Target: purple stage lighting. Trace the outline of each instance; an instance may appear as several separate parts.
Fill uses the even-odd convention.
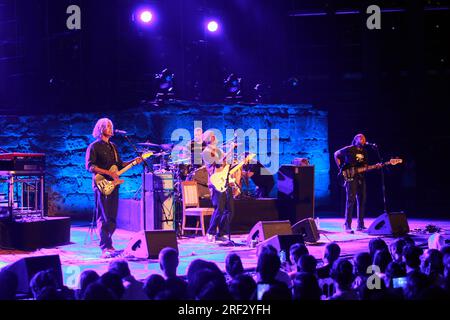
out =
[[[218,31],[219,25],[216,21],[213,20],[213,21],[208,22],[207,27],[208,31],[210,32],[214,32]]]
[[[141,22],[147,24],[151,22],[153,18],[153,15],[151,11],[147,10],[144,10],[138,13],[140,14],[138,15]]]

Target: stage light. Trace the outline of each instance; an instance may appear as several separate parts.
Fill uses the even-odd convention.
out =
[[[153,16],[152,12],[148,10],[143,10],[139,15],[139,19],[140,17],[141,22],[146,23],[150,23],[152,21],[153,17]]]
[[[224,84],[226,92],[226,100],[238,100],[242,98],[241,89],[242,78],[237,77],[235,73],[231,73],[224,82]]]
[[[207,29],[208,31],[213,33],[218,31],[219,27],[219,25],[216,21],[212,20],[213,21],[209,21],[207,25]]]
[[[175,95],[174,82],[175,78],[174,74],[170,72],[168,68],[166,68],[160,73],[155,75],[155,79],[157,83],[157,87],[158,87],[156,95],[156,101],[158,102],[162,102],[169,99],[173,99]]]
[[[133,11],[132,18],[132,20],[135,24],[145,28],[153,25],[156,17],[154,11],[147,7],[140,7]]]

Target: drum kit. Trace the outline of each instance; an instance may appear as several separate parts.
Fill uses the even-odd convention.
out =
[[[188,147],[179,145],[169,144],[156,144],[151,142],[137,143],[142,148],[141,152],[155,151],[158,153],[154,153],[153,172],[156,173],[172,173],[175,181],[179,180],[183,181],[194,175],[195,170],[200,167],[191,165],[191,153]]]

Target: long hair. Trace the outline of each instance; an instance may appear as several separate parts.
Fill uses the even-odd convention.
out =
[[[364,135],[360,133],[356,135],[355,136],[352,141],[352,145],[355,146],[357,143],[357,139],[362,136]]]
[[[108,123],[111,123],[112,129],[114,133],[114,131],[113,124],[111,120],[107,118],[102,118],[98,120],[93,130],[92,135],[95,139],[101,139],[103,132],[107,127]]]

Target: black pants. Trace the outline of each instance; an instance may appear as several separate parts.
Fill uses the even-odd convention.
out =
[[[228,233],[232,216],[232,212],[231,207],[232,195],[230,187],[224,192],[220,192],[212,188],[210,190],[211,194],[211,198],[214,209],[214,211],[210,221],[209,227],[207,231],[208,234],[222,236]]]
[[[100,247],[102,250],[112,248],[112,236],[116,228],[116,222],[118,209],[119,193],[119,188],[116,188],[113,193],[108,196],[103,195],[97,188],[94,188],[95,196],[95,211],[97,222],[97,228],[99,232],[100,238]]]
[[[366,200],[366,183],[364,178],[358,178],[354,180],[346,182],[345,186],[346,190],[346,198],[345,221],[345,226],[349,228],[351,227],[353,211],[354,206],[357,201],[357,209],[358,227],[363,227],[364,225],[365,204]]]

